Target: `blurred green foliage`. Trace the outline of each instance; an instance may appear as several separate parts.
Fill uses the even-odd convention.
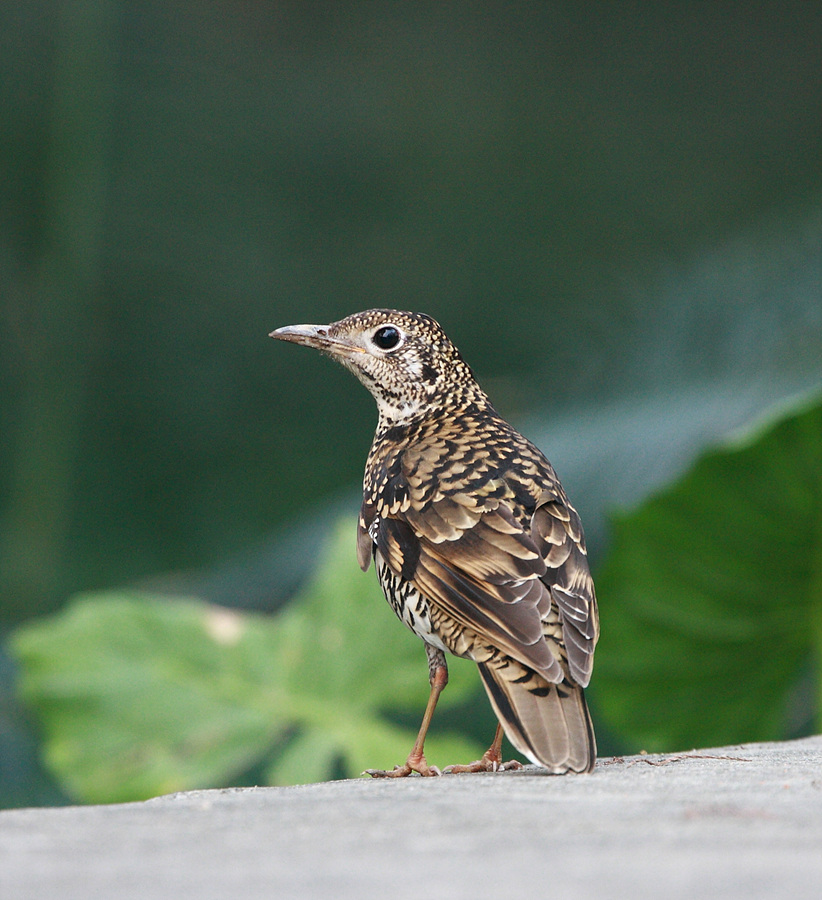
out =
[[[822,398],[818,395],[787,411],[783,408],[757,429],[702,455],[682,479],[660,491],[635,510],[616,516],[610,553],[596,580],[602,601],[602,640],[597,659],[596,688],[600,712],[617,735],[650,751],[776,739],[822,729]]]
[[[420,641],[400,626],[385,603],[374,578],[363,575],[354,559],[350,523],[338,529],[318,573],[287,609],[274,618],[230,610],[194,600],[160,598],[128,593],[79,596],[57,615],[20,627],[11,645],[20,664],[22,696],[41,721],[46,765],[73,799],[88,802],[128,801],[177,790],[229,785],[253,770],[265,784],[291,784],[358,775],[367,767],[389,768],[404,761],[417,733],[385,718],[385,712],[411,711],[421,718],[428,695],[427,662]],[[426,747],[429,758],[443,765],[479,758],[482,746],[437,728]],[[479,686],[467,665],[456,660],[441,706],[445,711]],[[486,714],[489,743],[495,722],[489,709]]]
[[[292,784],[358,774],[367,767],[383,768],[404,760],[415,734],[384,717],[409,709],[421,714],[427,694],[426,667],[419,641],[393,619],[373,577],[364,576],[354,564],[350,522],[341,524],[318,574],[289,607],[274,618],[228,610],[193,600],[167,600],[127,594],[82,597],[54,617],[20,627],[12,645],[21,667],[21,693],[42,724],[47,765],[72,798],[94,802],[129,800],[187,788],[228,785],[253,768],[267,784]],[[815,397],[754,433],[706,453],[682,479],[616,521],[612,550],[597,577],[604,627],[591,694],[596,712],[631,749],[676,750],[707,744],[783,738],[822,710],[822,574],[819,536],[822,523],[822,398]],[[428,759],[439,764],[478,757],[480,745],[433,727],[426,749]],[[472,697],[479,711],[481,690],[473,667],[455,660],[441,710]],[[810,670],[816,687],[812,700],[796,694]]]
[[[70,594],[222,559],[357,479],[373,414],[370,399],[339,372],[269,346],[266,335],[277,324],[329,320],[375,304],[421,309],[440,318],[507,415],[549,414],[622,391],[639,393],[733,370],[748,376],[764,365],[793,366],[820,353],[819,327],[789,281],[765,286],[758,250],[746,265],[750,283],[725,295],[726,259],[708,284],[694,284],[686,296],[666,294],[692,263],[759,223],[783,246],[800,246],[809,216],[818,255],[822,81],[822,12],[816,4],[784,2],[700,10],[678,4],[407,4],[145,0],[33,0],[0,7],[0,310],[0,604],[7,622],[53,607]],[[725,308],[746,323],[727,333]]]
[[[371,400],[345,373],[308,355],[279,352],[265,337],[278,324],[330,320],[371,305],[417,308],[440,318],[505,416],[539,439],[584,517],[594,559],[604,551],[606,507],[636,501],[669,479],[726,426],[822,379],[822,118],[822,6],[793,0],[731,5],[645,4],[372,3],[145,0],[32,0],[0,6],[0,622],[0,636],[26,618],[58,609],[69,596],[151,579],[150,589],[261,610],[277,609],[316,565],[315,540],[356,489],[374,418]],[[14,667],[0,645],[0,804],[59,800],[33,764],[34,738],[13,693]]]

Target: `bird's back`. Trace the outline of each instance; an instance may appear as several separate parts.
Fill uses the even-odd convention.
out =
[[[595,756],[593,732],[581,688],[589,678],[594,644],[598,633],[596,605],[579,517],[567,499],[552,467],[542,453],[507,423],[490,406],[473,403],[462,409],[442,411],[412,425],[389,428],[376,434],[365,472],[360,528],[360,560],[365,566],[374,550],[382,588],[400,618],[426,641],[477,662],[488,694],[515,745],[530,758],[557,770],[589,771]]]

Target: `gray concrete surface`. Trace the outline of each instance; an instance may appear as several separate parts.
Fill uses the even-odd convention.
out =
[[[389,781],[355,780],[295,787],[199,791],[123,805],[4,811],[0,815],[0,897],[4,900],[102,898],[199,900],[277,898],[552,898],[818,898],[822,896],[822,736],[788,743],[744,745],[672,755],[603,759],[590,776],[548,777],[531,768],[519,773]]]

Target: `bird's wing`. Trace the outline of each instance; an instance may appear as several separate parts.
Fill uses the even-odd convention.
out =
[[[582,686],[587,686],[592,672],[594,648],[599,635],[598,611],[593,581],[590,573],[582,528],[578,514],[562,493],[546,492],[539,498],[531,526],[531,537],[547,569],[541,580],[550,588],[551,596],[559,612],[569,671],[573,680]]]
[[[536,669],[549,681],[562,681],[562,668],[543,636],[550,628],[552,603],[560,618],[561,639],[571,679],[584,687],[590,679],[594,648],[599,632],[597,606],[579,517],[558,485],[556,490],[547,490],[539,497],[528,534],[516,519],[509,505],[491,493],[411,495],[399,506],[388,502],[377,505],[363,503],[358,532],[358,554],[362,568],[367,568],[375,546],[395,573],[413,583],[426,597],[460,625],[484,636],[503,652]]]
[[[367,535],[393,572],[412,583],[431,602],[458,625],[488,639],[489,644],[540,672],[548,681],[562,681],[562,668],[543,637],[542,619],[550,609],[550,594],[540,578],[547,569],[530,535],[522,527],[507,504],[493,497],[478,501],[476,495],[437,495],[417,505],[411,499],[402,509],[362,510],[359,542],[362,564]]]

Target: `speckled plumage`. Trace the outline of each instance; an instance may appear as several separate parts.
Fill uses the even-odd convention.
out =
[[[426,643],[433,692],[417,744],[402,770],[371,774],[439,773],[425,762],[422,750],[429,717],[448,676],[443,650],[475,661],[498,718],[514,746],[532,761],[556,773],[590,771],[595,761],[594,735],[583,692],[590,678],[599,619],[581,524],[549,462],[540,451],[499,416],[457,350],[436,322],[424,315],[393,310],[369,310],[326,326],[295,326],[276,330],[272,336],[318,348],[352,370],[378,401],[379,422],[366,465],[357,544],[360,565],[367,570],[373,557],[384,594],[400,619]],[[497,740],[491,756],[473,768],[497,767],[499,747]]]

